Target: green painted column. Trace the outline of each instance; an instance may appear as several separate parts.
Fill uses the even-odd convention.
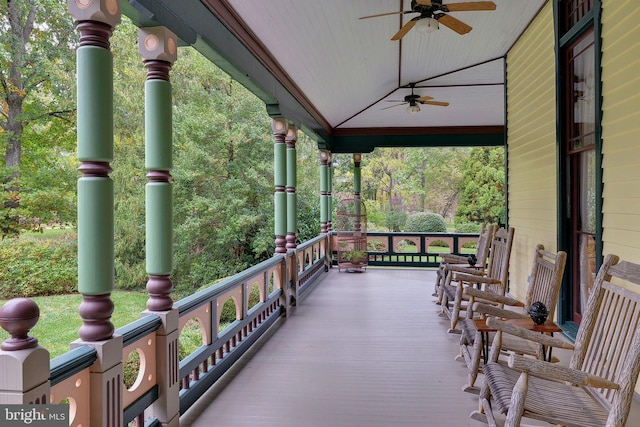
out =
[[[287,224],[286,249],[295,249],[297,246],[297,196],[296,192],[297,178],[297,156],[296,145],[298,134],[298,129],[290,124],[285,138],[286,148],[286,186]]]
[[[120,21],[120,9],[117,1],[89,2],[81,7],[77,2],[69,0],[68,5],[70,13],[74,18],[80,38],[77,54],[77,150],[81,176],[77,183],[78,211],[78,289],[83,298],[78,310],[83,322],[79,330],[80,340],[88,342],[105,341],[113,337],[114,327],[110,319],[114,309],[110,295],[114,287],[114,193],[113,182],[110,177],[114,149],[113,136],[113,61],[109,42],[113,29]]]
[[[354,198],[359,199],[361,198],[361,161],[362,155],[359,153],[354,153],[353,157],[354,165],[354,179],[353,183],[354,189]]]
[[[173,268],[173,195],[171,170],[173,166],[172,111],[172,87],[169,74],[173,64],[177,59],[177,36],[164,27],[139,28],[138,41],[139,52],[148,71],[145,86],[145,167],[147,171],[146,198],[146,270],[149,276],[146,286],[149,296],[144,314],[152,313],[161,319],[162,325],[156,332],[156,367],[158,374],[158,397],[146,410],[145,414],[157,419],[161,426],[179,425],[179,399],[180,383],[177,375],[168,374],[179,372],[179,315],[171,297],[173,286],[171,275]]]
[[[328,233],[328,173],[328,168],[327,164],[329,156],[328,152],[323,150],[324,151],[320,151],[320,213],[321,229],[321,233]]]
[[[333,203],[332,194],[333,180],[333,176],[334,170],[333,172],[332,156],[330,152],[327,164],[327,174],[328,178],[327,185],[328,190],[327,191],[328,196],[327,219],[327,225],[328,231],[333,231],[332,221]]]
[[[361,206],[360,202],[361,198],[361,159],[362,157],[360,153],[354,153],[353,156],[354,168],[353,172],[354,172],[353,184],[354,188],[354,193],[355,211],[356,215],[361,215]],[[361,230],[361,224],[359,218],[354,224],[354,232],[358,234]]]
[[[139,50],[147,70],[147,79],[145,83],[145,164],[148,182],[145,187],[146,197],[146,268],[149,278],[146,286],[149,296],[147,307],[148,311],[160,312],[170,310],[174,304],[170,295],[173,287],[171,276],[173,265],[173,196],[170,170],[172,166],[172,90],[169,74],[170,70],[177,57],[177,36],[162,26],[139,29]]]
[[[283,118],[276,118],[272,120],[272,125],[274,140],[274,185],[275,189],[274,198],[274,220],[275,242],[275,254],[281,254],[286,253],[287,212],[286,183],[286,149],[285,140],[288,128],[288,122]]]

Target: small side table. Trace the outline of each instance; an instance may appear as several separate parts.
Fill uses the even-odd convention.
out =
[[[507,319],[505,322],[531,331],[549,334],[552,336],[556,332],[561,332],[562,330],[559,326],[549,319],[542,325],[535,324],[530,318],[524,318],[522,319]],[[483,358],[485,364],[488,360],[490,346],[489,337],[489,332],[495,332],[498,330],[488,327],[486,324],[486,318],[474,319],[474,322],[478,331],[481,332],[481,344],[483,351]],[[548,353],[545,347],[543,345],[544,360],[551,361],[552,355],[552,348],[549,348]]]

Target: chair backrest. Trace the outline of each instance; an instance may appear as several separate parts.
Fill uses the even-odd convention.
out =
[[[476,255],[477,265],[486,266],[489,255],[492,238],[494,233],[498,227],[497,225],[492,225],[486,226],[483,224],[477,243],[475,257]]]
[[[497,280],[501,283],[487,285],[486,289],[497,294],[501,295],[505,294],[508,278],[510,258],[514,234],[514,227],[506,228],[498,228],[492,235],[489,259],[489,264],[487,272],[487,276]]]
[[[563,250],[556,253],[549,252],[545,250],[543,245],[539,244],[536,246],[531,275],[529,277],[529,283],[524,305],[525,310],[527,313],[534,302],[542,302],[546,307],[549,313],[548,318],[553,319],[558,299],[564,273],[567,255]]]
[[[640,265],[622,261],[615,255],[608,255],[600,269],[588,300],[587,306],[576,338],[575,347],[570,363],[570,367],[606,378],[620,385],[619,390],[609,389],[598,389],[599,398],[612,405],[609,420],[619,420],[610,425],[625,425],[640,367]]]

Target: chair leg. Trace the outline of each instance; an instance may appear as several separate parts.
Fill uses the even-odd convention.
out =
[[[449,284],[450,282],[447,277],[444,284],[441,287],[440,294],[441,300],[440,307],[440,311],[439,315],[442,317],[448,316],[449,304],[449,299],[448,295],[445,291],[445,288],[450,285]]]
[[[441,265],[438,270],[436,272],[436,279],[435,283],[433,296],[437,297],[436,298],[435,304],[440,304],[442,299],[441,293],[441,289],[443,281],[443,269]]]
[[[505,423],[505,427],[519,427],[524,410],[524,403],[528,388],[528,372],[522,372],[514,387],[511,398],[510,404]]]
[[[445,292],[445,288],[450,285],[452,276],[450,271],[443,270],[442,275],[442,281],[438,293],[438,299],[441,306],[441,315],[445,312],[444,307],[447,307],[449,300],[447,295]]]
[[[461,331],[456,328],[459,318],[460,308],[462,301],[463,286],[462,282],[458,282],[458,287],[457,285],[454,304],[452,309],[452,313],[450,319],[450,329],[447,331],[450,333],[460,333]]]
[[[485,381],[480,391],[479,402],[479,408],[470,414],[470,418],[488,424],[492,427],[497,427],[497,423],[493,415],[490,400],[490,390],[488,386]]]
[[[484,343],[481,331],[476,331],[475,337],[473,345],[473,349],[467,362],[469,373],[469,380],[467,385],[464,391],[479,394],[479,388],[475,386],[475,382],[477,378],[480,366],[480,360],[482,356],[484,349]]]

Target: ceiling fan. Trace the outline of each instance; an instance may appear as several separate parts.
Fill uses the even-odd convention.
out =
[[[404,97],[404,100],[387,100],[387,102],[394,102],[398,104],[387,107],[380,109],[384,110],[398,106],[408,104],[407,112],[411,114],[419,112],[421,110],[418,104],[440,106],[446,107],[450,104],[448,102],[436,101],[430,96],[422,96],[414,94],[414,88],[415,84],[410,84],[411,90],[411,94]]]
[[[402,14],[419,13],[420,15],[413,18],[402,26],[402,27],[390,40],[400,40],[416,25],[419,32],[428,33],[435,31],[439,28],[438,22],[442,24],[461,35],[471,31],[473,27],[445,13],[450,12],[475,11],[495,10],[496,6],[494,2],[490,1],[477,1],[446,4],[442,4],[442,0],[411,0],[411,10],[407,11],[392,12],[362,17],[358,19],[364,19],[397,14]]]

